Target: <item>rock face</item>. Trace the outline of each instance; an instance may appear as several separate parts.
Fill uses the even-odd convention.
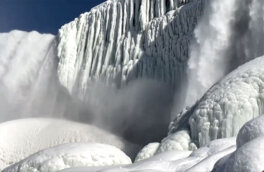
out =
[[[264,79],[263,77],[264,71],[263,67],[264,63],[264,57],[260,57],[243,65],[228,75],[222,80],[216,84],[205,94],[201,100],[197,102],[195,106],[183,114],[179,115],[172,123],[171,130],[179,130],[181,127],[178,122],[189,121],[191,136],[192,141],[196,142],[200,146],[204,145],[215,139],[236,136],[240,128],[248,121],[262,114],[264,110],[263,108],[264,98],[263,90],[264,86]],[[177,118],[185,119],[184,121]]]
[[[89,12],[83,14],[72,22],[63,26],[59,32],[58,54],[59,58],[58,75],[61,84],[67,88],[69,92],[77,94],[79,98],[82,98],[88,88],[88,81],[102,79],[114,83],[120,86],[136,78],[152,78],[169,83],[178,89],[186,76],[185,70],[188,58],[188,46],[194,29],[198,19],[201,14],[204,5],[202,0],[183,1],[173,0],[159,0],[155,1],[149,0],[110,0],[94,8]]]
[[[127,155],[117,148],[113,146],[95,143],[73,143],[71,144],[67,144],[58,146],[38,152],[15,164],[3,170],[3,172],[45,172],[49,171],[50,172],[54,172],[68,168],[77,167],[84,167],[95,166],[93,167],[101,166],[105,166],[122,165],[131,164],[131,160]]]

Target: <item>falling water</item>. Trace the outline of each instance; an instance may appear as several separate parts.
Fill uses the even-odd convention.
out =
[[[191,105],[203,95],[206,90],[232,70],[238,66],[251,59],[264,54],[264,50],[263,46],[264,40],[264,0],[212,0],[208,5],[200,22],[195,30],[195,38],[190,48],[190,58],[188,66],[189,68],[189,80],[186,100],[185,105]]]

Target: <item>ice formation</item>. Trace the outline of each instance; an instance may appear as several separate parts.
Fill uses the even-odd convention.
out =
[[[155,1],[149,0],[109,0],[104,3],[94,8],[89,12],[83,14],[72,22],[63,26],[59,32],[58,54],[59,58],[58,75],[61,84],[67,88],[70,93],[77,94],[79,98],[83,98],[86,93],[89,81],[101,79],[111,83],[113,81],[117,86],[121,86],[130,81],[136,78],[151,78],[166,82],[178,88],[183,84],[186,77],[185,71],[188,59],[188,49],[190,40],[197,21],[202,12],[204,4],[203,0],[193,0],[187,3],[185,0],[159,0]]]
[[[178,171],[195,172],[199,171],[206,172],[228,172],[232,171],[236,172],[245,171],[263,171],[263,147],[264,139],[263,126],[262,124],[264,117],[260,115],[260,117],[254,119],[244,125],[239,132],[245,134],[240,134],[235,138],[229,138],[219,139],[212,141],[208,144],[192,152],[188,151],[170,151],[154,155],[153,157],[143,160],[134,163],[134,164],[122,166],[114,167],[107,167],[98,169],[96,168],[73,168],[64,171],[66,172],[86,172],[90,171],[97,172],[95,171],[106,172],[140,172],[144,171],[149,172],[173,172]],[[237,147],[235,142],[239,143],[242,141],[246,142],[242,145]]]
[[[58,145],[68,143],[82,142],[95,143],[100,143],[109,144],[117,147],[128,152],[132,151],[134,146],[118,137],[108,132],[93,126],[69,121],[56,119],[33,118],[31,119],[24,119],[6,122],[1,124],[0,127],[0,170],[23,159],[32,154],[43,149],[49,148]],[[129,145],[131,146],[129,149]]]
[[[264,97],[263,92],[264,83],[263,78],[264,71],[263,67],[264,63],[264,57],[260,57],[243,65],[228,75],[222,80],[213,86],[194,107],[185,112],[184,114],[178,117],[186,120],[175,119],[174,123],[172,123],[171,128],[174,132],[181,129],[182,126],[179,126],[179,122],[189,122],[191,139],[200,146],[204,145],[215,139],[236,136],[240,128],[248,121],[262,114],[264,109],[263,108]]]
[[[127,155],[117,148],[113,146],[95,143],[74,143],[68,144],[58,146],[48,149],[40,151],[13,165],[3,170],[3,172],[54,172],[73,167],[106,166],[120,165],[131,164],[131,160]]]

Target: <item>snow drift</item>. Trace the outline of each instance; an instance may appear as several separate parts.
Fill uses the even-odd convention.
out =
[[[39,151],[45,149],[62,144],[69,143],[83,142],[94,143],[100,143],[109,144],[117,147],[129,153],[133,152],[135,147],[131,144],[112,134],[108,132],[93,126],[85,124],[63,120],[55,119],[34,118],[30,119],[24,119],[12,121],[7,122],[0,124],[0,168],[1,170],[6,167],[15,163],[25,158],[30,155]]]
[[[74,167],[79,167],[100,166],[109,166],[118,165],[131,164],[130,158],[117,148],[113,146],[101,144],[93,143],[88,144],[88,143],[76,143],[72,144],[67,144],[58,146],[38,152],[15,164],[3,170],[3,172],[55,172],[64,169]]]

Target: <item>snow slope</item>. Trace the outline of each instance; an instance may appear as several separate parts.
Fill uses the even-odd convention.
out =
[[[87,144],[89,143],[74,143],[72,144],[67,144],[58,146],[38,152],[15,164],[3,170],[3,172],[55,172],[64,169],[74,167],[102,166],[122,165],[127,164],[131,164],[130,158],[117,148],[113,146],[101,144],[93,143]]]
[[[134,146],[124,141],[120,138],[108,132],[93,126],[64,120],[55,119],[33,118],[31,119],[24,119],[11,121],[0,124],[0,170],[23,159],[32,154],[38,151],[58,145],[66,143],[84,142],[93,143],[103,143],[112,145],[117,147],[130,153]]]

